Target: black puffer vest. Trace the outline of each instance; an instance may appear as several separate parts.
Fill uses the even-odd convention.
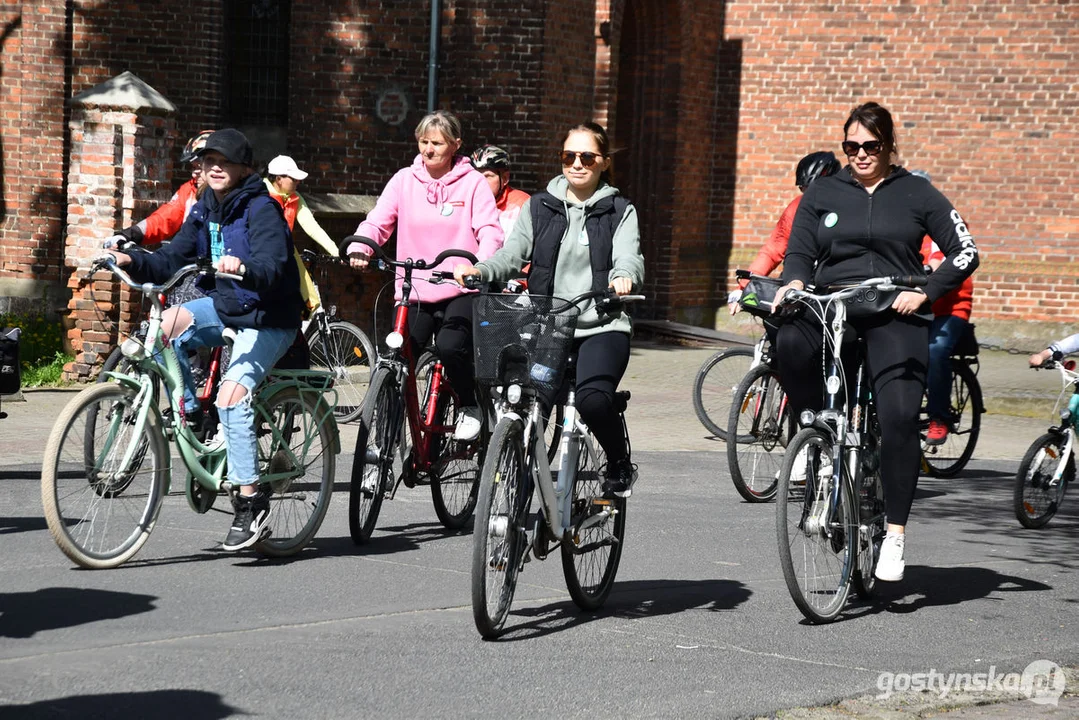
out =
[[[532,196],[530,205],[533,234],[533,250],[530,271],[528,277],[529,291],[537,295],[549,295],[553,292],[554,274],[562,241],[569,224],[564,202],[545,191]],[[612,195],[602,199],[586,209],[585,227],[588,237],[593,290],[603,290],[609,286],[609,274],[613,264],[613,236],[629,204],[628,200],[620,195]]]

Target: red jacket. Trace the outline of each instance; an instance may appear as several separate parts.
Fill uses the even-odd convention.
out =
[[[156,244],[172,238],[180,229],[188,213],[197,200],[197,183],[193,179],[186,182],[181,186],[167,203],[161,206],[139,224],[143,232],[142,244]]]
[[[972,277],[968,276],[959,287],[939,298],[932,306],[932,310],[935,316],[939,317],[953,315],[969,321],[972,310],[973,282]],[[932,260],[945,260],[945,255],[933,242],[928,235],[923,238],[921,250],[923,262],[927,264]]]
[[[782,263],[785,255],[794,217],[800,202],[801,195],[794,198],[783,212],[773,231],[755,259],[750,264],[748,270],[752,273],[759,275],[766,276]],[[742,280],[738,282],[743,289],[749,280]]]

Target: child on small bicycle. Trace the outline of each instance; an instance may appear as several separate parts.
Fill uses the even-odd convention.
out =
[[[185,380],[183,408],[189,424],[196,424],[200,411],[187,356],[186,348],[226,344],[221,331],[230,326],[237,329],[230,363],[218,392],[217,407],[226,435],[229,481],[239,489],[234,501],[235,516],[222,548],[235,551],[256,544],[265,534],[269,517],[269,496],[260,487],[252,393],[291,344],[300,325],[301,298],[291,236],[280,206],[272,200],[252,165],[253,150],[246,137],[236,129],[222,129],[209,136],[198,155],[210,191],[201,196],[171,244],[154,253],[112,253],[118,265],[127,266],[132,277],[160,282],[172,276],[180,267],[208,257],[217,272],[241,276],[240,280],[206,276],[198,282],[206,296],[166,310],[163,323],[165,333],[175,349]]]
[[[643,283],[644,273],[636,208],[609,181],[611,161],[607,132],[595,123],[588,122],[572,127],[564,134],[559,155],[564,172],[550,181],[546,191],[534,195],[526,203],[503,248],[475,267],[458,265],[454,277],[463,285],[465,276],[478,275],[485,281],[503,281],[515,278],[529,261],[529,292],[571,298],[588,291],[611,287],[619,295],[626,295]],[[600,319],[593,301],[583,306],[573,344],[577,353],[576,380],[576,408],[606,453],[608,464],[605,492],[629,498],[636,475],[614,405],[615,391],[628,365],[632,324],[626,312]]]

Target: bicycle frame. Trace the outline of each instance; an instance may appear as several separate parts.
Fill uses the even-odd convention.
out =
[[[453,426],[436,424],[439,400],[443,392],[449,393],[456,406],[460,400],[449,384],[443,382],[444,369],[441,361],[437,359],[431,371],[430,388],[421,414],[419,392],[416,381],[416,359],[409,341],[408,302],[412,287],[410,278],[406,276],[403,286],[402,299],[396,303],[393,329],[386,340],[392,351],[387,356],[379,358],[378,365],[394,370],[405,401],[405,418],[411,433],[413,447],[411,471],[416,472],[427,472],[433,464],[432,449],[435,436],[451,434],[454,430]],[[404,453],[405,445],[403,435],[398,446]],[[404,424],[400,430],[404,433]]]
[[[1075,445],[1077,433],[1079,426],[1079,373],[1069,369],[1064,363],[1057,361],[1054,366],[1060,371],[1062,384],[1061,395],[1057,402],[1058,411],[1063,404],[1063,397],[1070,389],[1072,393],[1068,400],[1067,409],[1059,413],[1062,420],[1060,430],[1066,431],[1067,437],[1064,448],[1055,470],[1051,484],[1058,484],[1064,475],[1069,460],[1075,452]]]
[[[136,409],[134,431],[137,436],[142,433],[151,412],[155,413],[157,425],[166,425],[163,415],[152,399],[158,378],[164,384],[172,413],[171,422],[167,424],[176,439],[181,459],[191,478],[200,486],[215,493],[221,490],[226,469],[226,450],[223,440],[203,444],[181,420],[183,401],[183,375],[172,343],[165,343],[162,323],[164,307],[161,297],[168,288],[199,269],[195,264],[184,267],[167,283],[159,288],[149,283],[138,285],[114,263],[107,266],[120,280],[134,289],[141,290],[151,298],[150,318],[145,343],[130,337],[122,346],[125,356],[138,362],[138,375],[112,371],[109,378],[138,391],[134,402]],[[264,420],[271,433],[274,452],[285,452],[293,470],[260,476],[260,482],[270,483],[295,477],[313,438],[307,433],[299,456],[293,451],[291,439],[285,437],[260,401],[287,386],[295,387],[303,397],[315,394],[316,424],[332,421],[333,453],[340,453],[340,443],[331,404],[326,401],[325,392],[332,392],[332,379],[329,374],[317,371],[275,370],[270,378],[255,390],[252,405],[257,423]],[[133,444],[127,449],[118,472],[127,472],[136,448]],[[171,463],[164,468],[167,492],[171,487]],[[110,437],[120,429],[110,428]],[[191,487],[187,494],[191,501]]]

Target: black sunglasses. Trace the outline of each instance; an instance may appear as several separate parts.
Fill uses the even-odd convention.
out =
[[[579,156],[582,166],[591,168],[602,155],[597,153],[587,152],[561,151],[559,155],[561,162],[564,167],[571,167]]]
[[[841,143],[842,150],[846,156],[851,157],[858,155],[860,150],[864,150],[867,156],[876,156],[880,154],[883,148],[882,142],[878,140],[872,140],[860,144],[853,141],[845,141]]]

